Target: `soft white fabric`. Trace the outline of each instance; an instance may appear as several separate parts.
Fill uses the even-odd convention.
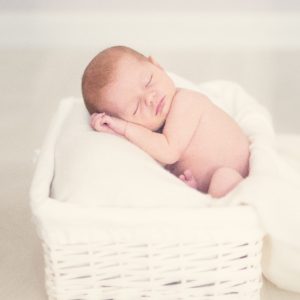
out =
[[[72,202],[85,206],[126,206],[155,207],[194,206],[239,204],[244,203],[252,205],[257,211],[267,235],[264,248],[263,269],[265,276],[280,287],[299,292],[300,264],[299,256],[300,252],[300,240],[299,236],[300,226],[300,176],[291,159],[287,160],[282,153],[276,151],[275,137],[270,117],[267,111],[251,97],[237,84],[224,81],[217,81],[203,84],[196,86],[172,74],[172,76],[177,85],[197,90],[208,95],[213,102],[218,105],[231,115],[239,124],[251,140],[250,175],[237,188],[222,199],[214,201],[208,196],[190,189],[173,176],[163,169],[151,158],[136,147],[125,140],[119,137],[93,132],[88,126],[88,117],[80,100],[72,109],[66,121],[56,146],[55,175],[52,187],[52,193],[53,197],[62,201]]]
[[[256,208],[263,226],[267,234],[264,245],[263,260],[263,271],[265,276],[271,281],[282,288],[296,292],[300,291],[300,200],[300,168],[299,170],[300,155],[297,161],[292,158],[291,154],[285,158],[283,153],[277,152],[274,147],[263,145],[258,142],[252,144],[251,155],[251,164],[252,168],[251,175],[232,193],[231,197],[236,200],[242,197],[244,202],[249,204]],[[295,147],[300,154],[300,136],[298,138],[298,144],[294,142],[290,142],[290,147]],[[281,142],[281,149],[285,145]]]

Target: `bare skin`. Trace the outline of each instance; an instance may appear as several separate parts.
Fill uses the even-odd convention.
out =
[[[125,137],[145,151],[163,165],[167,165],[169,170],[190,186],[217,198],[225,195],[229,192],[248,175],[249,145],[248,139],[235,122],[227,114],[217,107],[203,94],[189,90],[176,88],[173,82],[160,66],[151,57],[144,63],[129,56],[124,56],[117,67],[115,80],[105,88],[103,92],[107,100],[101,110],[106,113],[92,114],[91,119],[91,125],[94,130],[102,132],[114,133]]]

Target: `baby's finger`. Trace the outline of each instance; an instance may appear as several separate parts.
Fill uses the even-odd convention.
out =
[[[96,122],[100,121],[104,118],[105,114],[102,113],[98,113],[100,114],[97,114],[94,118]]]
[[[104,115],[102,118],[102,120],[103,124],[110,125],[112,121],[112,118],[108,115]]]
[[[93,113],[90,117],[90,124],[93,124],[98,115],[97,113]]]
[[[101,120],[103,119],[101,117],[97,115],[97,116],[94,117],[91,123],[92,128],[96,129],[97,130],[101,130],[102,122]]]
[[[99,121],[99,118],[96,114],[91,120],[91,125],[94,129],[96,127]]]

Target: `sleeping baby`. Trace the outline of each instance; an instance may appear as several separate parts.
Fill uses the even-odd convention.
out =
[[[91,116],[90,124],[93,129],[100,132],[105,132],[119,135],[124,137],[145,151],[188,185],[216,198],[224,196],[234,188],[248,175],[249,165],[249,140],[235,121],[221,109],[213,104],[207,96],[203,93],[176,87],[172,80],[160,65],[151,57],[147,57],[130,48],[122,46],[116,46],[103,50],[89,63],[84,72],[82,80],[82,91],[85,104]]]

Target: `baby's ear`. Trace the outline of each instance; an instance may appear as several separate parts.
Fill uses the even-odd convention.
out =
[[[149,62],[150,62],[159,68],[163,70],[162,66],[151,56],[148,57]]]

